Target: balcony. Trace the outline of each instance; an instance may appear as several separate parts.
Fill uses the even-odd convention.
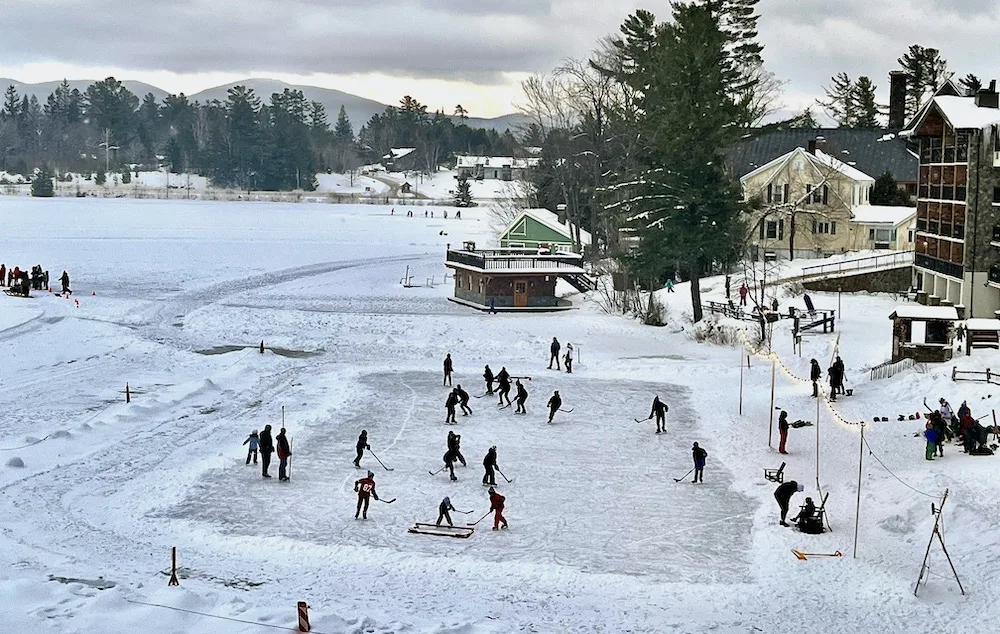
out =
[[[581,254],[563,252],[540,254],[534,251],[522,249],[502,249],[477,251],[449,249],[446,256],[446,265],[453,267],[500,274],[504,273],[573,274],[585,273]]]
[[[926,269],[960,280],[964,278],[964,266],[944,261],[924,254],[916,253],[914,259],[914,266]]]

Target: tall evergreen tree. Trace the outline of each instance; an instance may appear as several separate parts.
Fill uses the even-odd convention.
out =
[[[863,128],[873,128],[879,126],[879,106],[876,101],[876,87],[868,77],[861,75],[851,88],[851,99],[855,117],[852,122],[852,127]]]
[[[457,181],[457,185],[455,191],[453,202],[454,206],[464,208],[472,206],[471,185],[465,172],[458,174]]]
[[[35,174],[32,179],[31,186],[31,196],[36,197],[54,197],[54,191],[53,174],[47,166],[43,165]]]
[[[915,44],[910,46],[908,51],[897,60],[907,77],[906,109],[908,118],[915,114],[921,102],[928,93],[936,89],[943,80],[947,69],[947,62],[940,55],[938,49],[928,48]]]
[[[352,126],[345,109],[341,104],[334,129],[334,134],[335,140],[339,143],[345,143],[352,144],[354,141],[354,135]]]
[[[823,88],[826,96],[826,100],[817,100],[816,103],[825,109],[828,115],[841,127],[853,127],[853,123],[856,119],[855,101],[853,88],[854,84],[846,72],[841,72],[831,78],[831,86]]]
[[[969,73],[959,81],[960,87],[964,90],[966,95],[973,96],[981,89],[983,85],[981,79],[973,73]]]
[[[86,92],[86,112],[91,124],[100,130],[109,129],[120,148],[126,146],[135,138],[137,131],[137,111],[140,103],[139,98],[112,76],[102,81],[90,85]]]

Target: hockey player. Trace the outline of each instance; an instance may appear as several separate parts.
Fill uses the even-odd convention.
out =
[[[443,459],[445,466],[449,471],[450,476],[450,480],[457,481],[457,478],[454,472],[454,463],[457,459],[456,452],[452,449],[448,448],[450,449],[444,454]]]
[[[452,520],[448,511],[454,511],[455,509],[452,505],[449,497],[445,497],[439,505],[439,515],[436,522],[437,527],[441,525],[442,519],[446,519],[449,526],[453,526]]]
[[[497,460],[497,453],[496,446],[491,446],[483,461],[484,470],[483,483],[485,485],[496,486],[494,470],[498,469]]]
[[[448,353],[443,363],[444,378],[443,379],[443,385],[451,386],[452,382],[453,364],[450,353]]]
[[[487,366],[486,364],[485,369],[483,376],[486,386],[486,394],[492,394],[494,393],[493,389],[494,375],[488,364]]]
[[[775,492],[774,496],[779,505],[781,515],[780,524],[787,527],[786,517],[789,509],[790,500],[794,493],[803,491],[804,487],[795,481],[793,479],[778,486]]]
[[[503,406],[506,399],[506,406],[512,405],[509,398],[509,394],[511,387],[510,380],[510,376],[505,367],[503,367],[497,377],[499,387],[499,401],[498,405]]]
[[[694,478],[691,483],[703,482],[703,470],[706,463],[707,451],[700,447],[698,442],[693,442],[692,455],[694,463]]]
[[[502,527],[504,529],[508,529],[508,524],[503,515],[505,501],[505,497],[495,491],[494,487],[491,486],[488,490],[491,505],[490,510],[495,512],[493,530],[495,531]]]
[[[550,346],[550,359],[548,369],[552,369],[552,365],[553,361],[555,362],[557,371],[561,369],[559,365],[560,361],[559,356],[560,349],[561,347],[556,337],[554,337]]]
[[[446,410],[446,423],[458,424],[455,418],[456,410],[456,406],[459,402],[459,398],[455,390],[452,390],[449,394],[445,404]]]
[[[667,405],[659,400],[658,395],[653,400],[650,414],[647,420],[652,419],[655,415],[657,428],[655,433],[659,434],[666,431],[665,424],[665,413],[670,409]]]
[[[367,431],[363,429],[358,438],[356,446],[357,454],[354,463],[355,467],[360,468],[360,461],[363,456],[364,450],[370,449],[367,439]]]
[[[550,398],[547,404],[549,408],[549,414],[548,423],[552,423],[555,413],[558,411],[562,404],[562,400],[557,389]]]
[[[463,466],[468,466],[461,452],[460,445],[461,439],[461,435],[457,435],[453,432],[450,431],[448,435],[447,441],[448,451],[454,452],[455,456]]]
[[[358,500],[355,518],[357,520],[360,513],[363,519],[367,519],[367,512],[371,496],[376,500],[379,500],[375,487],[374,473],[368,470],[366,478],[360,479],[355,482],[354,490],[358,493]]]
[[[516,396],[515,400],[517,404],[515,412],[517,414],[527,414],[524,405],[528,397],[528,393],[519,379],[515,381],[516,385]]]
[[[259,447],[262,463],[262,478],[271,478],[268,472],[272,454],[274,450],[273,442],[271,434],[271,426],[266,424],[264,429],[259,436]]]
[[[462,387],[460,383],[455,389],[455,391],[459,399],[460,406],[463,412],[463,416],[466,416],[472,413],[472,411],[468,404],[469,404],[470,395]]]

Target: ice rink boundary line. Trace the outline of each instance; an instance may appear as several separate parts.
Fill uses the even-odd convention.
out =
[[[183,608],[129,599],[123,599],[128,603],[171,610],[196,615],[223,620],[245,624],[257,625],[258,626],[287,631],[295,631],[295,627],[284,626],[218,615]],[[327,634],[312,627],[310,630],[311,634]]]

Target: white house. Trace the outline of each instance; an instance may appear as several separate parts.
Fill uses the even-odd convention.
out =
[[[485,179],[510,181],[524,179],[526,170],[539,165],[539,159],[534,157],[525,158],[476,156],[457,156],[456,170],[459,174],[477,180]]]

